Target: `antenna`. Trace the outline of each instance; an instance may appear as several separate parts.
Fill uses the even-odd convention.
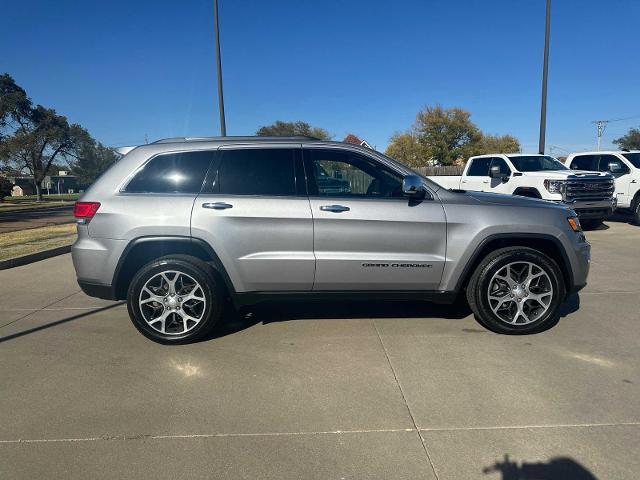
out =
[[[597,150],[600,151],[601,139],[608,123],[628,120],[638,118],[640,118],[640,114],[635,116],[627,117],[615,119],[605,120],[597,120],[590,122],[596,125],[597,129]]]

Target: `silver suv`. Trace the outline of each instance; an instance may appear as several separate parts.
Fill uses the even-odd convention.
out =
[[[376,151],[350,144],[320,141],[302,137],[222,137],[167,139],[134,148],[102,175],[75,205],[79,236],[71,251],[80,287],[89,295],[110,299],[126,299],[133,324],[144,336],[161,343],[183,343],[200,339],[218,322],[228,298],[236,308],[273,298],[415,299],[451,304],[464,294],[479,323],[494,331],[513,334],[535,332],[553,325],[566,296],[587,284],[590,250],[573,210],[541,200],[485,193],[447,190]]]

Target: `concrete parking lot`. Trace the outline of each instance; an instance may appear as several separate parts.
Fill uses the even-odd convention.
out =
[[[551,330],[532,336],[500,336],[484,330],[461,308],[412,303],[364,304],[280,304],[256,308],[226,322],[210,341],[170,348],[150,342],[132,328],[124,304],[90,299],[78,290],[69,254],[0,273],[0,478],[41,478],[418,479],[637,479],[640,472],[640,229],[621,221],[587,234],[594,248],[589,286],[565,306],[563,319]]]

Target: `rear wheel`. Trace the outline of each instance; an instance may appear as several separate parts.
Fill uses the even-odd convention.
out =
[[[479,323],[489,329],[498,333],[513,334],[521,334],[534,333],[552,325],[557,321],[560,307],[565,295],[565,289],[561,271],[554,261],[540,252],[526,247],[509,247],[490,253],[478,266],[469,283],[467,290],[467,300]]]
[[[640,197],[637,197],[633,205],[632,212],[633,220],[636,225],[640,225]]]
[[[210,332],[220,317],[224,300],[213,276],[210,272],[207,264],[194,257],[183,255],[175,255],[161,258],[146,265],[135,275],[128,290],[127,303],[130,317],[135,327],[145,336],[158,343],[169,344],[189,343],[198,340]]]

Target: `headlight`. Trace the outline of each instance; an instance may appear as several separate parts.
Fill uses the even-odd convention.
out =
[[[555,180],[545,179],[544,184],[545,188],[551,193],[558,194],[562,194],[564,190],[566,182],[565,180]]]

